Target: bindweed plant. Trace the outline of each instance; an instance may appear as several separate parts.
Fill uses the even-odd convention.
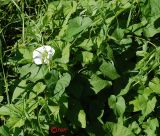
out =
[[[157,136],[160,134],[159,127],[159,122],[160,102],[159,104],[160,86],[160,53],[159,40],[160,26],[159,22],[160,14],[159,0],[81,0],[77,1],[67,0],[60,0],[56,1],[46,0],[37,0],[33,1],[29,0],[1,0],[0,9],[0,89],[0,119],[1,123],[0,130],[0,135],[5,136],[20,136],[29,135],[37,136],[56,135],[101,136]]]

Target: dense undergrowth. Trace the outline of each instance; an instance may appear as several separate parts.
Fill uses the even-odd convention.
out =
[[[58,128],[67,128],[68,132],[62,135],[93,136],[156,136],[160,135],[159,127],[160,117],[160,78],[160,46],[159,48],[160,40],[160,4],[159,0],[74,0],[60,0],[56,1],[46,0],[1,0],[0,5],[0,105],[0,135],[5,136],[22,136],[26,135],[33,136],[45,136],[49,134],[49,128],[54,126]],[[44,45],[48,45],[55,49],[55,53],[49,64],[36,65],[33,61],[32,54],[35,49]]]

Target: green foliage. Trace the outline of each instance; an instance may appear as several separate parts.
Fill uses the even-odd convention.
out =
[[[98,77],[98,76],[94,74],[90,77],[92,78],[89,80],[91,85],[92,85],[92,89],[94,90],[96,94],[100,92],[100,91],[106,87],[110,87],[112,84],[110,81],[104,80]]]
[[[68,23],[68,29],[67,27],[65,35],[63,39],[69,42],[72,40],[73,40],[74,36],[75,36],[86,29],[92,24],[92,20],[88,17],[83,17],[85,18],[79,17],[75,17],[77,18],[71,19]]]
[[[39,67],[34,64],[27,64],[23,66],[18,68],[20,75],[21,78],[26,77],[27,77],[27,79],[32,81],[35,82],[38,80],[43,79],[49,70],[47,66],[44,65],[40,66]]]
[[[45,0],[28,0],[24,1],[16,0],[1,0],[0,9],[0,109],[0,119],[1,123],[0,130],[0,135],[5,136],[13,135],[14,136],[30,135],[39,136],[44,136],[49,134],[49,128],[55,126],[58,128],[68,128],[66,135],[107,136],[156,136],[160,134],[159,125],[160,120],[159,116],[160,98],[160,37],[160,26],[159,22],[160,16],[160,9],[159,0],[84,0],[74,1],[70,0],[66,1],[62,0],[55,1]],[[44,45],[50,46],[56,51],[48,64],[35,65],[33,59],[33,51],[37,48]]]
[[[117,124],[112,122],[107,122],[104,126],[104,130],[105,128],[107,132],[107,129],[113,136],[117,136],[121,135],[126,136],[136,136],[132,133],[131,129],[127,128],[124,126],[122,126],[124,125],[119,122]]]
[[[112,94],[108,100],[108,103],[111,109],[113,109],[113,110],[117,117],[118,116],[123,116],[123,115],[125,111],[125,109],[126,107],[124,98],[121,96],[120,96],[117,98],[113,95]]]
[[[113,63],[104,61],[100,67],[100,71],[106,76],[111,79],[114,80],[120,76],[118,75],[114,66]]]
[[[81,124],[82,129],[83,128],[86,128],[86,115],[84,111],[82,110],[81,109],[78,115],[78,119]]]
[[[54,92],[56,100],[57,99],[59,99],[64,92],[66,87],[69,85],[71,78],[71,77],[68,73],[64,73],[62,77],[58,80],[56,85],[55,88]]]

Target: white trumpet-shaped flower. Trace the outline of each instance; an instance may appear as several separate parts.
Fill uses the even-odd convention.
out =
[[[45,45],[47,46],[43,46],[38,48],[33,51],[33,59],[34,63],[38,65],[43,64],[49,64],[50,59],[52,58],[55,52],[55,51],[51,46]]]

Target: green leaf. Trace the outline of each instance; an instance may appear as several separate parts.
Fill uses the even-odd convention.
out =
[[[0,96],[0,102],[2,102],[4,98],[3,96]]]
[[[130,129],[126,127],[122,125],[124,124],[119,123],[107,122],[103,127],[106,132],[108,133],[108,130],[112,135],[113,136],[136,136],[132,133],[131,129]]]
[[[146,119],[148,120],[142,124],[142,128],[143,128],[145,133],[146,133],[147,136],[157,136],[156,130],[159,126],[159,122],[158,122],[157,118],[152,118],[154,119],[148,118],[150,119]]]
[[[42,92],[43,92],[46,87],[47,86],[42,83],[42,82],[38,82],[33,88],[33,91],[37,93],[38,94]]]
[[[100,92],[100,91],[106,87],[110,87],[112,84],[112,82],[105,80],[102,79],[97,76],[98,75],[93,74],[91,77],[91,79],[89,79],[90,84],[92,85],[92,89],[94,90],[96,94]]]
[[[88,63],[92,62],[93,58],[93,53],[87,51],[83,51],[82,53],[83,59],[83,64],[90,64]]]
[[[92,15],[90,16],[94,16],[96,14],[98,7],[99,6],[100,6],[97,1],[93,0],[86,0],[88,1],[84,0],[83,1],[79,1],[83,7],[85,11],[88,11],[86,12]]]
[[[132,131],[133,132],[138,135],[141,131],[141,129],[139,125],[135,120],[133,123],[132,121],[132,123],[129,127]]]
[[[139,96],[135,98],[135,100],[129,102],[129,104],[133,104],[134,106],[134,112],[140,111],[144,111],[146,109],[147,103],[147,98],[143,95],[137,95]]]
[[[131,77],[128,82],[128,83],[125,88],[121,90],[118,96],[124,95],[128,93],[134,81]]]
[[[21,128],[15,127],[17,128],[14,128],[13,132],[13,136],[21,136],[23,134],[24,136],[24,132]]]
[[[66,73],[64,73],[62,77],[58,80],[54,90],[54,91],[55,96],[58,100],[64,92],[66,87],[69,85],[71,78],[70,74]]]
[[[85,110],[80,110],[78,116],[78,120],[81,124],[82,129],[83,128],[86,128],[86,115],[84,111]]]
[[[132,101],[129,103],[134,105],[134,112],[139,111],[141,111],[143,116],[144,117],[151,113],[152,112],[153,112],[157,101],[156,97],[151,98],[147,98],[144,94],[142,95],[138,95],[138,97],[134,98],[136,99]]]
[[[47,105],[47,101],[43,98],[44,97],[38,96],[38,101],[39,105],[43,106],[46,105]]]
[[[26,88],[27,87],[26,80],[21,80],[21,81],[15,89],[12,96],[12,101],[14,101],[16,99],[22,94],[26,91],[27,91]]]
[[[70,48],[71,44],[67,44],[64,48],[62,52],[62,54],[61,63],[65,63],[65,64],[69,62],[70,52]]]
[[[64,39],[65,40],[69,42],[73,40],[73,37],[82,31],[83,31],[89,27],[92,23],[92,20],[88,17],[83,17],[85,18],[80,17],[76,17],[76,18],[70,20],[68,25],[68,29],[67,29],[65,34]]]
[[[48,106],[53,115],[57,116],[59,113],[60,107],[58,106]]]
[[[155,22],[159,17],[160,19],[160,11],[159,13],[160,9],[159,2],[158,0],[149,0],[147,1],[142,4],[141,5],[143,19],[145,18],[148,22],[147,26],[144,27],[143,30],[145,36],[148,37],[152,37],[156,34],[160,32],[160,29],[159,28],[155,28]]]
[[[159,13],[160,15],[160,8],[159,1],[157,0],[149,0],[145,2],[142,3],[144,4],[141,4],[142,9],[142,13],[149,21],[150,18],[154,18],[158,16],[160,16]]]
[[[43,92],[46,87],[46,84],[45,86],[42,82],[38,82],[33,88],[33,89],[32,93],[31,91],[29,97],[30,99],[34,98],[42,92]]]
[[[46,74],[45,79],[45,84],[47,85],[47,89],[52,90],[54,90],[55,87],[57,82],[59,79],[59,72],[56,70],[52,70]]]
[[[0,132],[1,136],[10,136],[9,128],[6,126],[4,125],[0,127]]]
[[[4,5],[6,5],[10,3],[12,1],[8,0],[1,0],[1,4]]]
[[[21,101],[20,103],[15,105],[15,104],[6,105],[1,107],[0,110],[0,115],[4,115],[15,116],[21,116],[23,114],[23,110],[24,110],[22,106],[23,106],[23,104]]]
[[[149,87],[154,93],[159,94],[160,94],[160,80],[157,78],[153,78],[151,82],[149,82]]]
[[[111,95],[108,100],[108,103],[111,109],[113,109],[114,112],[116,116],[123,116],[124,112],[125,112],[126,106],[124,98],[121,96],[115,97],[117,96]]]
[[[100,70],[104,75],[113,80],[118,79],[116,78],[120,77],[115,68],[113,63],[109,62],[103,61],[102,65],[100,66]]]
[[[47,65],[44,65],[38,66],[34,64],[28,64],[26,65],[25,65],[21,67],[17,68],[19,69],[20,77],[24,77],[22,78],[26,77],[25,78],[34,82],[36,82],[36,81],[44,78],[47,73],[48,73],[49,69]]]
[[[120,42],[120,44],[127,45],[132,43],[132,39],[130,38],[123,38]]]
[[[109,46],[111,45],[107,45],[106,50],[107,48],[107,58],[112,61],[114,60],[113,51],[111,47]]]
[[[113,109],[114,108],[116,103],[116,99],[117,99],[115,95],[111,95],[108,100],[108,103],[111,109]]]
[[[54,120],[58,120],[59,123],[61,123],[60,112],[61,108],[60,110],[60,106],[54,105],[56,106],[48,106],[51,112],[54,116]]]
[[[147,25],[147,20],[142,20],[140,23],[134,24],[129,27],[128,30],[133,32],[134,33],[136,34],[134,35],[141,36],[142,35],[143,29],[141,29]]]
[[[33,61],[32,56],[33,50],[36,48],[33,46],[21,46],[17,49],[19,49],[19,52],[23,55],[23,59],[18,63],[24,63],[22,62],[28,63],[32,63],[32,59]]]
[[[66,14],[66,16],[61,29],[59,33],[57,38],[60,39],[61,39],[62,35],[63,37],[66,30],[67,32],[67,24],[69,20],[70,19],[72,14],[75,12],[76,12],[77,4],[77,2],[76,1],[72,1],[72,3],[68,2],[70,3],[70,5],[66,5],[66,3],[64,3],[65,7],[64,5],[64,14]],[[66,41],[70,41],[70,39],[66,39]],[[66,36],[70,37],[67,35],[66,35]]]
[[[143,30],[145,36],[148,37],[152,37],[156,34],[160,32],[160,29],[156,29],[154,26],[154,24],[148,24]]]
[[[78,47],[82,48],[83,49],[89,51],[91,51],[93,44],[92,40],[90,39],[85,39],[83,42],[78,45]]]
[[[124,113],[126,108],[125,101],[123,97],[119,97],[117,98],[116,107],[114,108],[117,108],[113,111],[116,111],[114,112],[118,114],[116,115],[122,116]]]
[[[28,114],[35,112],[35,109],[38,108],[39,104],[38,106],[38,102],[32,99],[27,99],[26,103],[27,105],[26,112],[27,110]],[[43,104],[43,106],[44,106],[44,105]]]
[[[10,109],[6,106],[2,106],[1,108],[0,106],[0,115],[11,115],[12,114]]]
[[[156,105],[157,100],[155,96],[151,99],[149,99],[148,103],[147,101],[147,106],[145,112],[144,111],[143,116],[146,116],[152,112],[153,112]]]
[[[25,120],[21,118],[15,117],[16,116],[9,118],[9,120],[7,122],[7,126],[12,127],[10,128],[21,127],[25,124]]]
[[[116,28],[112,35],[112,37],[113,37],[118,41],[122,40],[122,39],[124,35],[124,30],[120,28]]]

